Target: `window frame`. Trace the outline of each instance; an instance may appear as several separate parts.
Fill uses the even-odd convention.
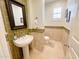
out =
[[[53,11],[53,18],[55,18],[60,19],[62,14],[61,15],[62,11],[62,8],[60,7],[56,8],[54,8]]]

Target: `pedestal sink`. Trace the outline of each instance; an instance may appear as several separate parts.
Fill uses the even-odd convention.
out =
[[[29,56],[30,58],[29,53],[29,49],[28,45],[32,42],[33,38],[33,36],[31,35],[25,35],[25,36],[18,38],[15,39],[17,40],[13,40],[15,46],[16,45],[18,47],[22,47],[23,51],[24,59],[30,59]]]

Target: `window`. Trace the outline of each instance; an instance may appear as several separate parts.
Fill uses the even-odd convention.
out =
[[[61,8],[54,8],[53,13],[53,18],[61,18]]]

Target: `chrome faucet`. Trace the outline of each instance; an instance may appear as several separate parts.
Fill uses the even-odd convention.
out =
[[[16,40],[17,38],[17,37],[14,32],[14,39],[12,40]]]

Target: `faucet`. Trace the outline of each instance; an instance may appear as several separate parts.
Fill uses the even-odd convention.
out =
[[[17,38],[17,37],[14,32],[14,39],[12,40],[16,40]]]

